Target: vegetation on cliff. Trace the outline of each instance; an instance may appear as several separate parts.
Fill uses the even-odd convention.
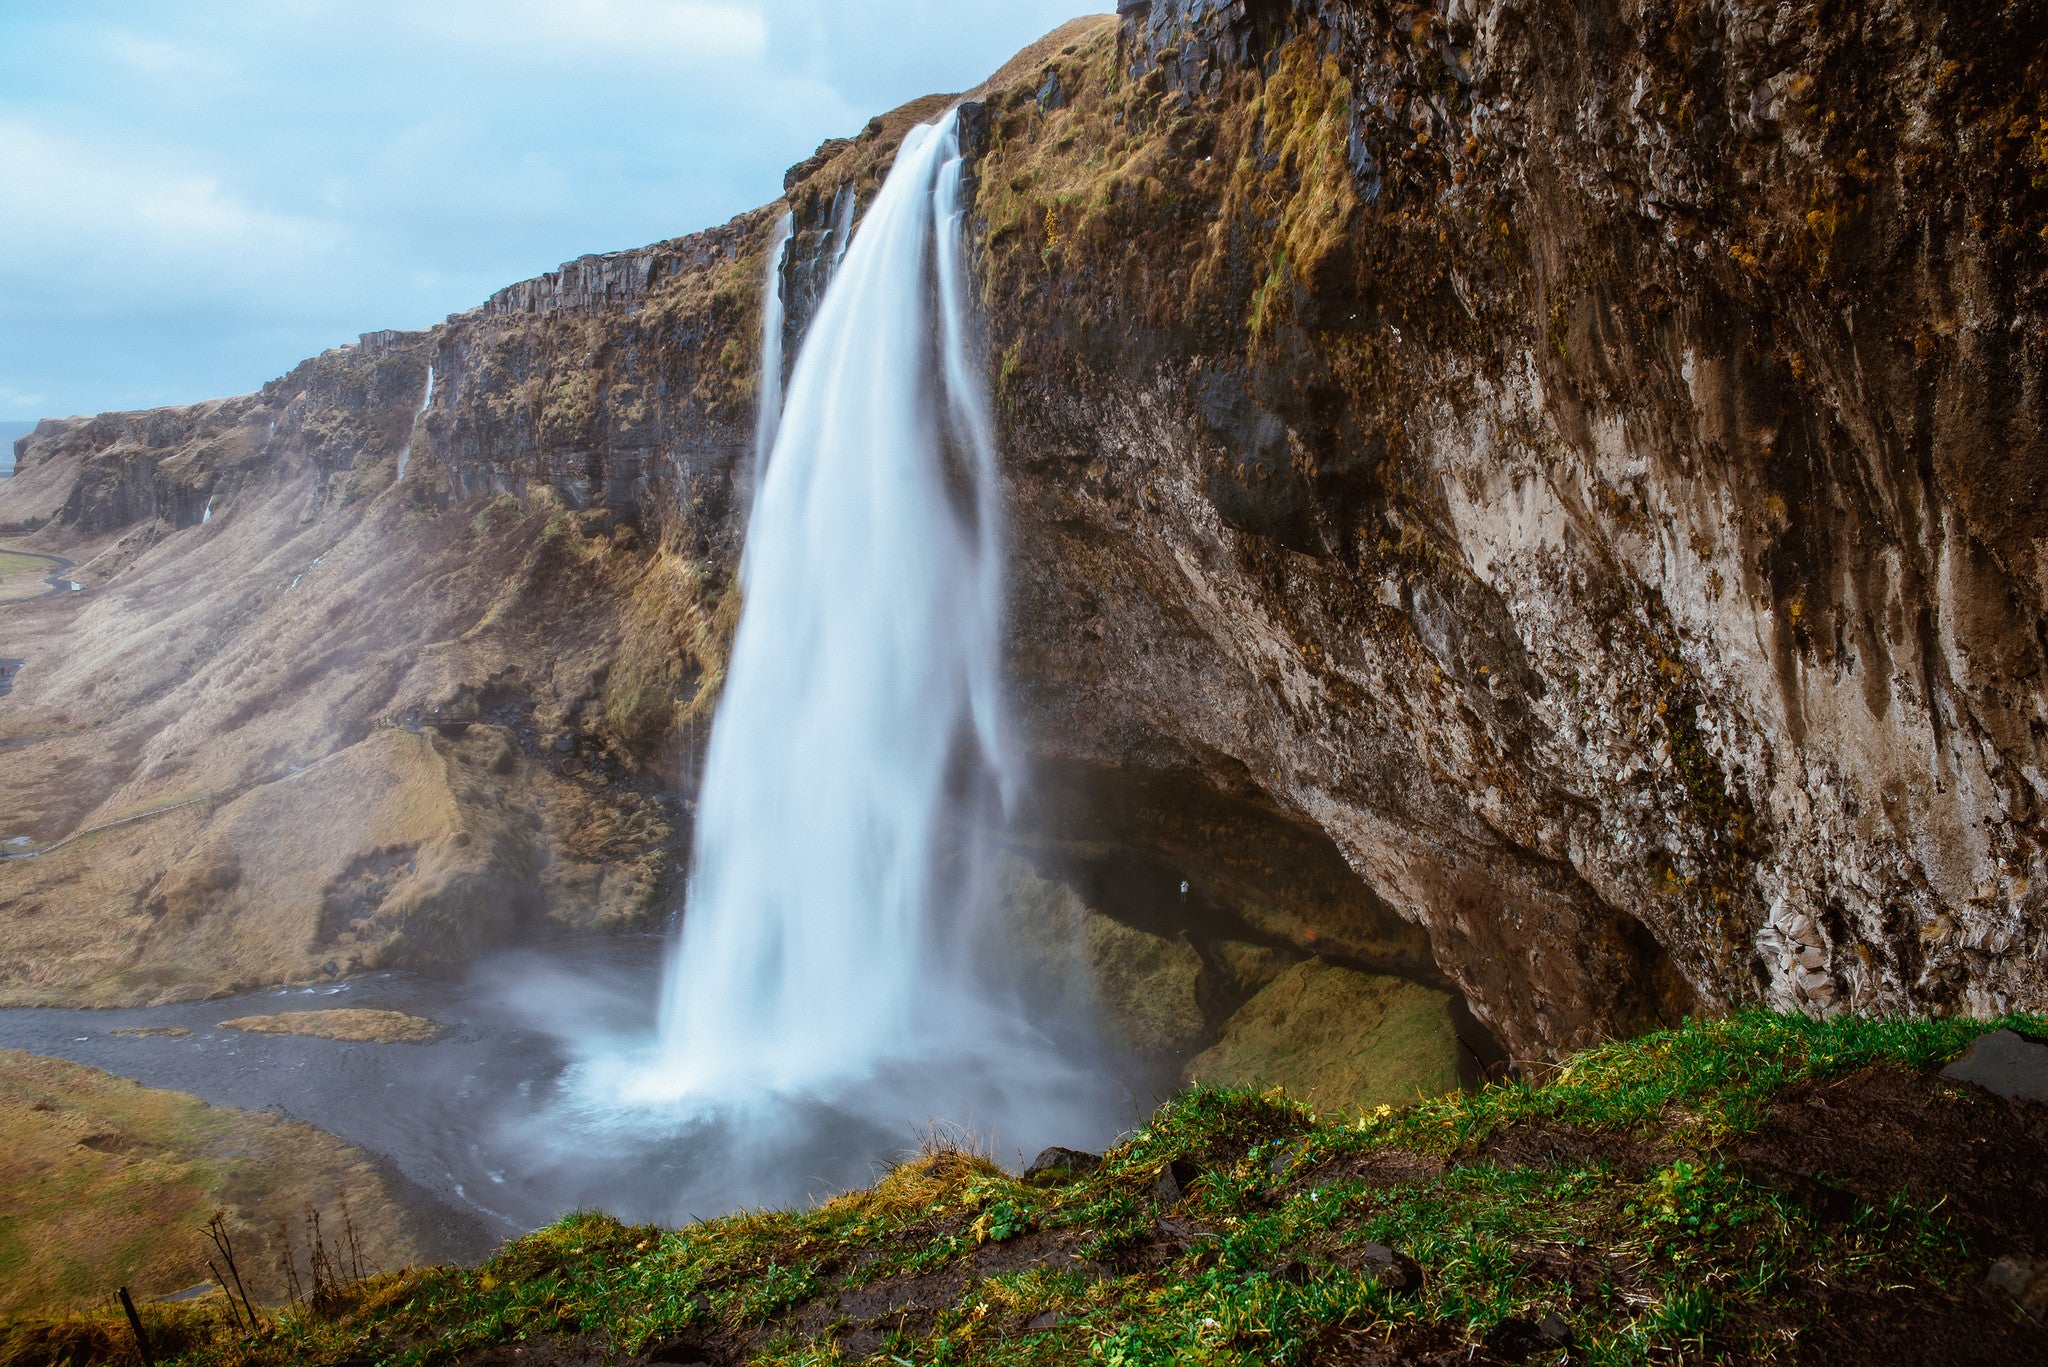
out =
[[[220,1303],[150,1309],[150,1327],[196,1367],[282,1367],[345,1361],[396,1367],[528,1363],[1218,1363],[1841,1361],[1846,1350],[1889,1362],[1931,1343],[1968,1361],[2027,1361],[2043,1332],[1987,1275],[2009,1285],[2047,1253],[2048,1195],[2039,1178],[2048,1132],[2040,1106],[2004,1100],[1933,1074],[1990,1025],[1749,1014],[1589,1050],[1546,1079],[1363,1113],[1317,1114],[1280,1094],[1199,1090],[1176,1097],[1102,1160],[1022,1181],[943,1137],[866,1189],[801,1212],[747,1214],[669,1231],[582,1214],[511,1245],[483,1267],[405,1272],[324,1290],[316,1303],[283,1311],[255,1338],[227,1332]],[[133,1357],[116,1323],[18,1326],[5,1349],[9,1365]],[[2048,1022],[2033,1016],[2004,1023],[2037,1034]]]

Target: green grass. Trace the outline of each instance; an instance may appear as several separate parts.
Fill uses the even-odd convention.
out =
[[[1814,1285],[1954,1285],[1976,1256],[1942,1214],[1898,1197],[1827,1220],[1742,1172],[1727,1150],[1763,1123],[1771,1098],[1788,1086],[1885,1063],[1917,1068],[1946,1062],[1995,1022],[1794,1018],[1753,1012],[1590,1050],[1547,1079],[1363,1114],[1317,1115],[1277,1092],[1195,1090],[1173,1099],[1107,1157],[1102,1172],[1061,1185],[1028,1188],[969,1152],[928,1151],[877,1184],[804,1212],[748,1214],[673,1231],[628,1227],[600,1214],[576,1215],[511,1246],[483,1268],[420,1271],[356,1286],[325,1314],[288,1311],[262,1340],[220,1338],[189,1355],[194,1364],[312,1364],[364,1357],[392,1367],[438,1367],[491,1345],[586,1334],[633,1355],[682,1333],[753,1334],[752,1361],[784,1367],[844,1362],[821,1306],[864,1288],[997,1256],[1001,1263],[948,1287],[934,1319],[882,1339],[866,1362],[926,1364],[1100,1362],[1118,1367],[1305,1362],[1329,1332],[1452,1334],[1474,1342],[1507,1318],[1566,1317],[1585,1364],[1776,1358],[1811,1321]],[[1636,1140],[1636,1162],[1606,1157],[1518,1168],[1482,1160],[1476,1146],[1525,1121]],[[1419,1287],[1404,1290],[1358,1271],[1366,1243],[1384,1244],[1426,1270]],[[1154,1179],[1174,1159],[1192,1160],[1202,1173],[1177,1209],[1160,1207]],[[1184,1241],[1148,1258],[1166,1216]],[[807,1305],[817,1334],[796,1328]],[[2038,1033],[2039,1017],[2008,1022]]]
[[[33,572],[48,574],[54,572],[55,565],[51,558],[8,550],[0,550],[0,579]]]

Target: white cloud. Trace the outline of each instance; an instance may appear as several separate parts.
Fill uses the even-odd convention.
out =
[[[631,247],[704,227],[776,196],[784,167],[907,98],[970,85],[1077,8],[1107,9],[1109,0],[208,0],[203,4],[107,0],[76,6],[0,0],[0,258],[14,266],[0,300],[0,410],[124,408],[243,391],[361,330],[421,326],[584,252]]]
[[[11,212],[0,217],[0,258],[39,265],[19,277],[10,295],[60,297],[79,288],[85,275],[93,294],[133,287],[145,297],[159,297],[167,284],[202,294],[228,284],[262,283],[266,288],[311,274],[310,267],[344,247],[350,233],[338,223],[267,210],[247,201],[203,169],[176,166],[128,147],[107,147],[14,120],[0,122],[0,184],[8,185]]]
[[[229,75],[235,66],[218,53],[201,51],[187,45],[166,40],[146,37],[132,32],[116,30],[106,34],[104,40],[105,52],[117,63],[135,72],[154,77],[165,77],[219,79]]]
[[[759,62],[768,52],[770,26],[758,8],[715,0],[446,0],[432,5],[408,5],[403,12],[413,22],[455,48],[487,48],[536,62],[582,57],[644,65],[674,64],[702,68],[719,64]]]

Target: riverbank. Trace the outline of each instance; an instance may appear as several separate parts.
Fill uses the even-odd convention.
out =
[[[1590,1050],[1540,1084],[1507,1084],[1399,1109],[1317,1115],[1280,1095],[1199,1091],[1176,1097],[1107,1154],[1018,1181],[973,1150],[938,1141],[872,1186],[804,1211],[750,1214],[669,1231],[580,1214],[509,1247],[486,1265],[369,1280],[285,1314],[257,1340],[228,1332],[218,1306],[156,1311],[151,1325],[195,1367],[299,1367],[350,1360],[399,1367],[463,1364],[946,1362],[956,1364],[1350,1364],[1748,1362],[2014,1363],[2039,1360],[2048,1288],[2048,1109],[1942,1073],[1994,1024],[1749,1015]],[[133,1360],[118,1322],[17,1334],[13,1361]],[[2048,1021],[2032,1016],[2002,1023],[2039,1034]]]
[[[419,1221],[394,1194],[393,1184],[365,1154],[310,1126],[278,1116],[214,1108],[184,1093],[147,1088],[98,1070],[12,1051],[0,1051],[0,1318],[98,1307],[121,1285],[143,1298],[180,1293],[208,1280],[206,1223],[219,1213],[238,1252],[241,1278],[257,1303],[282,1301],[289,1295],[281,1258],[286,1248],[300,1248],[307,1212],[318,1210],[330,1232],[351,1231],[366,1267],[396,1269],[450,1251],[444,1242],[418,1239]]]
[[[84,585],[63,576],[75,563],[63,557],[19,550],[0,542],[0,605],[81,591]]]

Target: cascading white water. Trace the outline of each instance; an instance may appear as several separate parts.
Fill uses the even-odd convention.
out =
[[[211,517],[213,512],[214,502],[214,498],[210,496],[202,516],[202,525],[210,524]]]
[[[755,437],[753,480],[757,491],[767,466],[779,428],[783,404],[785,307],[784,266],[788,245],[793,235],[794,215],[785,211],[773,230],[767,255],[769,275],[763,298],[761,389]]]
[[[419,423],[432,404],[435,384],[434,366],[430,363],[427,374],[426,391],[419,408],[416,410],[406,445],[401,450],[397,471],[397,481],[402,482],[405,478],[412,452],[414,439]]]
[[[1007,791],[1015,788],[1000,706],[1001,515],[990,421],[966,337],[959,201],[962,171],[956,115],[912,132],[824,298],[791,380],[787,404],[751,517],[742,571],[745,606],[708,752],[688,904],[665,982],[660,1057],[646,1091],[707,1099],[823,1087],[927,1051],[936,1038],[952,1044],[977,1005],[957,919],[975,911],[955,888],[942,889],[937,866],[963,743]]]
[[[835,275],[846,257],[852,237],[857,196],[849,185],[843,189],[835,198],[833,219],[831,228],[833,252],[830,274]]]

